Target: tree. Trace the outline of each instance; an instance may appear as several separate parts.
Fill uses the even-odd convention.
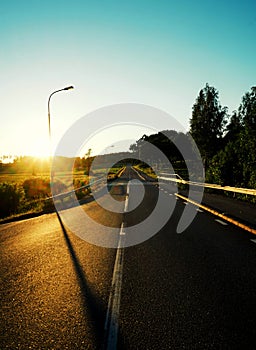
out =
[[[210,160],[208,168],[206,174],[206,181],[212,183],[219,184],[223,186],[236,186],[240,187],[243,182],[243,166],[241,163],[242,156],[239,142],[239,138],[235,141],[228,142],[224,149],[222,149]],[[240,164],[240,166],[237,165]]]
[[[229,122],[229,123],[226,128],[226,132],[227,132],[224,138],[224,146],[226,146],[229,142],[233,142],[237,140],[238,139],[243,127],[242,124],[242,119],[240,114],[235,111],[234,111]]]
[[[214,87],[210,87],[207,83],[205,88],[201,89],[192,110],[192,117],[190,120],[190,132],[198,147],[201,153],[201,154],[206,166],[209,160],[219,151],[222,145],[222,140],[224,129],[226,123],[227,111],[227,107],[221,107],[218,98],[218,91]]]
[[[149,148],[149,143],[155,146],[159,150],[164,153],[167,158],[173,161],[180,160],[182,157],[179,151],[175,146],[175,144],[171,141],[180,136],[178,132],[174,130],[164,130],[163,132],[159,132],[156,134],[152,134],[148,136],[144,134],[136,143],[130,146],[130,150],[136,153],[141,157],[152,162],[158,162],[157,154],[153,152],[151,148]]]
[[[250,92],[248,92],[242,97],[242,101],[239,107],[238,111],[240,115],[242,122],[243,128],[239,136],[240,142],[240,147],[243,152],[243,160],[242,158],[244,182],[248,187],[256,188],[256,132],[256,87],[252,87]]]
[[[194,147],[191,137],[189,133],[178,132],[174,130],[164,130],[162,131],[148,136],[144,134],[136,143],[130,146],[130,150],[140,157],[146,163],[157,166],[159,170],[160,169],[168,168],[170,163],[171,163],[174,170],[176,172],[185,179],[189,176],[186,162],[190,162],[190,168],[191,165],[197,157],[197,153]],[[160,152],[154,152],[152,148],[149,144],[153,145]]]
[[[239,113],[242,118],[242,121],[244,126],[247,131],[251,132],[256,133],[256,87],[252,87],[250,92],[245,93],[245,94],[242,98],[242,102],[239,108]]]
[[[89,148],[83,159],[83,162],[82,162],[84,170],[84,174],[87,175],[89,174],[90,167],[93,159],[91,156],[92,149],[90,148]]]
[[[242,98],[242,101],[238,109],[238,112],[234,111],[226,130],[227,132],[224,139],[223,148],[211,160],[206,174],[207,176],[207,181],[231,186],[256,188],[256,116],[256,88],[252,88],[251,92],[247,92]]]

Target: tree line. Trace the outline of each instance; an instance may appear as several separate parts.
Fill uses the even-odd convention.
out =
[[[253,87],[243,95],[239,107],[229,115],[227,107],[222,107],[219,101],[219,94],[215,87],[207,85],[200,91],[192,110],[192,116],[190,120],[190,133],[196,142],[205,165],[206,177],[206,181],[222,185],[228,185],[237,187],[256,188],[256,87]]]
[[[130,150],[134,154],[140,155],[143,159],[148,158],[149,163],[157,163],[156,155],[147,150],[147,142],[151,143],[164,153],[171,162],[177,172],[182,172],[181,176],[188,177],[183,156],[175,144],[183,145],[184,149],[194,152],[193,145],[189,136],[191,135],[199,149],[205,168],[206,181],[212,183],[223,185],[228,185],[237,187],[256,188],[256,87],[253,87],[242,96],[241,102],[237,109],[230,114],[226,106],[222,107],[219,100],[219,93],[215,87],[207,85],[199,91],[199,93],[192,108],[192,114],[190,120],[190,130],[187,134],[173,130],[167,130],[151,135],[144,135],[134,144],[130,146]],[[34,174],[49,170],[51,163],[49,160],[44,162],[27,157],[20,157],[10,164],[2,164],[0,161],[0,172],[11,171],[15,172],[28,171]],[[82,171],[87,174],[94,159],[91,155],[91,149],[82,157],[72,158],[58,157],[57,161],[58,169],[64,171],[70,168],[70,164],[73,163],[73,170]],[[102,155],[97,157],[100,164],[108,164],[111,159],[111,155]],[[132,158],[132,154],[126,153],[123,158]]]
[[[191,135],[199,150],[204,164],[206,181],[212,183],[237,187],[256,188],[256,87],[252,87],[250,91],[245,93],[238,108],[229,115],[227,106],[222,107],[219,101],[219,93],[216,88],[207,84],[200,91],[193,106],[189,133],[184,133],[173,130],[167,130],[151,135],[144,135],[134,144],[130,146],[130,150],[142,156],[146,153],[146,142],[150,142],[163,152],[171,162],[174,170],[185,178],[189,176],[185,169],[185,162],[183,156],[174,143],[181,145],[195,155],[195,151],[190,136]],[[149,159],[155,155],[147,154],[149,162],[157,162],[157,159]]]

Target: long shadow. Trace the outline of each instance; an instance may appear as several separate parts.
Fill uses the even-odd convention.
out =
[[[96,349],[101,349],[102,347],[104,336],[104,325],[107,308],[102,301],[96,294],[89,285],[79,260],[74,249],[64,225],[57,211],[56,213],[63,232],[64,238],[68,247],[71,258],[76,272],[77,278],[81,292],[82,296],[82,300],[83,310],[86,317],[90,319],[90,329],[94,332],[96,345]]]

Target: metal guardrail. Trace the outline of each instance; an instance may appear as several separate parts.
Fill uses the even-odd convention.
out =
[[[180,183],[187,185],[196,186],[207,188],[216,189],[216,190],[229,191],[235,193],[239,193],[247,195],[252,195],[256,196],[256,189],[239,188],[235,187],[227,186],[223,186],[215,184],[205,183],[195,182],[191,181],[187,181],[181,178],[180,175],[176,174],[160,173],[161,174],[168,175],[167,177],[165,176],[158,176],[158,180],[169,181]],[[104,177],[89,183],[89,184],[85,185],[73,190],[65,192],[52,196],[45,198],[45,200],[60,198],[70,195],[80,190],[84,189],[101,182],[101,181],[105,180],[105,177]]]
[[[253,195],[256,196],[256,189],[239,188],[235,187],[227,186],[223,186],[215,184],[204,183],[189,181],[184,180],[177,174],[170,174],[164,173],[169,176],[168,177],[164,176],[159,176],[158,178],[159,180],[170,181],[176,182],[188,185],[196,186],[214,189],[219,190],[227,191],[249,195]]]
[[[72,194],[79,191],[80,190],[91,187],[91,186],[101,182],[101,181],[106,180],[106,177],[103,177],[94,181],[92,181],[88,184],[80,187],[73,190],[72,190],[58,194],[45,198],[45,200],[56,199],[71,195]],[[116,175],[120,176],[121,175],[125,168],[126,167],[122,167],[118,173]]]
[[[73,190],[61,193],[45,198],[45,200],[56,199],[68,196],[74,193],[79,191],[80,190],[91,187],[91,186],[101,182],[106,179],[104,178],[106,177],[93,181],[86,185],[80,187]]]

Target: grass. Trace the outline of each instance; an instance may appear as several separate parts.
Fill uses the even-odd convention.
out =
[[[145,165],[139,164],[137,165],[135,165],[134,168],[138,170],[155,179],[157,179],[157,175],[156,174],[152,168],[148,166],[149,167],[145,167]]]
[[[50,181],[50,174],[48,173],[39,173],[35,175],[33,175],[30,173],[16,173],[18,174],[8,173],[10,174],[4,173],[6,174],[0,174],[0,183],[15,183],[18,185],[22,186],[25,180],[38,178],[43,179]],[[54,179],[57,180],[61,181],[65,186],[70,187],[70,179],[83,181],[88,180],[88,176],[84,174],[83,170],[78,172],[74,172],[73,174],[69,172],[58,172],[54,175]],[[94,174],[97,178],[100,174]]]
[[[51,196],[51,191],[49,190],[50,176],[49,172],[42,172],[33,175],[31,172],[23,172],[17,173],[12,172],[8,173],[0,173],[0,185],[6,183],[15,185],[15,183],[22,193],[22,198],[18,208],[12,214],[8,216],[8,219],[20,217],[24,216],[24,214],[29,215],[53,211],[54,209],[53,203],[48,200],[46,202],[45,198]],[[54,181],[62,184],[61,188],[62,188],[61,192],[71,191],[87,184],[88,184],[89,178],[81,169],[81,171],[65,172],[56,172],[54,175]],[[34,180],[36,179],[40,179],[48,183],[48,190],[42,194],[33,198],[26,198],[23,185],[26,180]],[[90,178],[90,179],[104,177],[106,173],[105,169],[97,169]],[[77,192],[78,200],[86,196],[90,193],[90,189],[83,189]],[[120,167],[111,168],[108,174],[108,178],[114,178],[120,170]],[[7,217],[5,215],[0,221],[1,222],[5,221]],[[4,198],[0,198],[0,201],[4,201]],[[35,189],[37,193],[39,191]]]
[[[35,177],[50,179],[49,173],[40,173],[40,175],[32,175],[31,172],[29,173],[8,173],[0,174],[0,183],[5,183],[3,182],[10,183],[15,183],[18,185],[22,185],[25,180],[32,178],[37,178]]]

